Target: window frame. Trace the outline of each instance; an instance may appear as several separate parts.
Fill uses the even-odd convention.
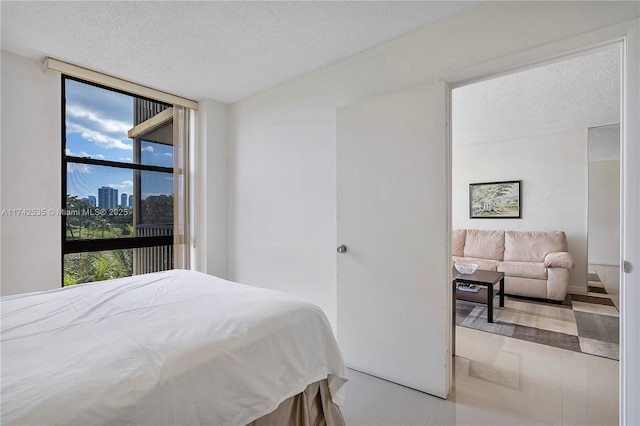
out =
[[[135,162],[129,163],[107,160],[73,156],[67,155],[66,150],[67,143],[66,130],[66,81],[70,80],[133,97],[142,99],[172,107],[170,104],[92,82],[68,75],[61,74],[61,176],[61,211],[66,210],[68,193],[67,182],[68,164],[81,164],[112,167],[132,170],[135,178],[139,178],[140,172],[144,171],[168,173],[175,177],[175,172],[173,167],[140,164]],[[67,240],[67,215],[61,214],[61,237],[62,251],[61,255],[62,271],[61,287],[64,287],[64,257],[68,254],[76,253],[164,246],[174,246],[174,236],[154,236],[118,238],[102,238],[83,240]],[[139,136],[133,139],[134,150],[140,150]],[[140,211],[134,207],[134,215]],[[139,200],[135,200],[134,204],[140,205]]]

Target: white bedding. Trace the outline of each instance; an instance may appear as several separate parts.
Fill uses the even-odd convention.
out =
[[[314,305],[287,294],[238,284],[193,271],[175,270],[43,292],[3,297],[1,303],[1,404],[2,424],[117,425],[139,424],[149,425],[176,424],[243,425],[276,409],[280,402],[304,390],[308,384],[327,378],[333,401],[339,405],[342,401],[342,386],[347,380],[346,368],[325,314]]]

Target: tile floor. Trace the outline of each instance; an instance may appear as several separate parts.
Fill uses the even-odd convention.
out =
[[[454,360],[454,387],[447,401],[352,370],[346,387],[347,399],[342,409],[347,425],[560,425],[618,425],[618,361],[575,352],[457,326],[456,335],[456,356]]]

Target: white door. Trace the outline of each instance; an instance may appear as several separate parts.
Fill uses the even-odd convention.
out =
[[[638,306],[640,306],[640,158],[640,127],[638,119],[640,115],[640,30],[637,24],[625,39],[622,128],[623,132],[622,175],[622,258],[628,265],[621,278],[621,379],[621,424],[636,425],[640,424],[640,357],[640,320],[638,320]]]
[[[444,83],[437,83],[337,109],[337,229],[338,245],[346,245],[346,251],[337,255],[338,288],[337,333],[340,346],[349,367],[446,399],[450,385],[451,284],[451,264],[448,243],[448,231],[450,227],[450,152],[448,145],[446,120],[447,90]]]

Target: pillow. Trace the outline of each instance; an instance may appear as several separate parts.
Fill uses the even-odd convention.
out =
[[[452,256],[456,256],[460,257],[464,256],[464,250],[466,234],[466,229],[454,229],[452,233],[451,244]]]
[[[471,230],[467,230],[464,249],[464,257],[472,257],[484,259],[499,260],[503,260],[504,252],[504,231],[499,230],[495,231],[469,229]]]

